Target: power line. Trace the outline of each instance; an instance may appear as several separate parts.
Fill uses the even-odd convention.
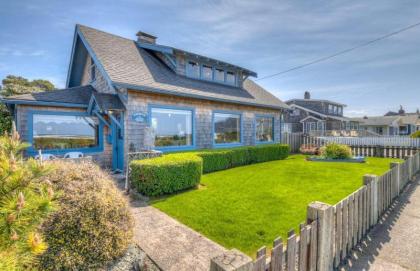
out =
[[[261,78],[254,80],[258,81],[270,78],[284,74],[292,71],[306,67],[320,62],[325,61],[332,58],[352,51],[369,45],[371,44],[385,39],[403,32],[418,26],[420,26],[420,22],[413,24],[396,31],[377,38],[360,44],[355,46],[335,53],[330,55],[326,56],[320,58],[304,64],[297,66],[291,68],[280,72],[265,76]]]

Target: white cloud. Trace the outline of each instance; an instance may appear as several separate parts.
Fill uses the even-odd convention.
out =
[[[46,55],[46,51],[44,50],[39,50],[21,49],[17,49],[6,47],[1,47],[0,50],[0,56],[10,56],[19,57],[26,56],[33,57],[37,57]]]

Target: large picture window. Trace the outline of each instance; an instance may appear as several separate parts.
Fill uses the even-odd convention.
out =
[[[241,143],[241,118],[240,114],[218,113],[214,113],[214,144],[228,144]]]
[[[32,141],[33,149],[52,150],[80,149],[98,147],[99,145],[99,128],[98,121],[96,118],[89,116],[50,114],[32,114],[32,121]]]
[[[193,146],[193,110],[186,110],[166,108],[159,108],[151,108],[151,123],[152,127],[155,137],[155,147],[170,147]]]
[[[274,129],[273,131],[274,123],[274,118],[272,117],[267,117],[263,116],[265,117],[257,117],[256,120],[256,141],[259,142],[270,142],[274,141]]]

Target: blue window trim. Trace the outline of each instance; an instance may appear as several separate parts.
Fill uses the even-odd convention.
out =
[[[34,155],[38,154],[38,150],[37,150],[32,147],[33,141],[33,115],[39,114],[42,115],[52,115],[75,116],[93,116],[85,112],[74,112],[52,111],[47,111],[31,110],[27,112],[28,122],[28,131],[27,140],[31,145],[27,150],[28,155]],[[68,152],[96,153],[103,152],[103,124],[99,119],[99,123],[98,140],[99,146],[90,148],[84,148],[62,149],[50,149],[42,150],[43,153],[59,154],[64,154]]]
[[[235,147],[239,147],[244,145],[243,134],[243,112],[238,111],[222,110],[213,110],[212,113],[212,132],[211,136],[212,140],[212,144],[213,148],[220,148]],[[215,137],[214,139],[215,131],[215,115],[218,114],[231,114],[238,115],[240,119],[240,141],[238,144],[237,142],[233,143],[215,143]]]
[[[275,116],[271,114],[256,114],[254,120],[254,139],[256,144],[272,144],[276,142],[275,125]],[[257,119],[259,118],[271,118],[272,120],[272,128],[273,140],[271,141],[258,141],[256,135],[256,129]]]
[[[192,145],[184,146],[169,146],[161,147],[155,146],[155,149],[164,152],[178,151],[187,150],[192,150],[196,149],[196,136],[195,129],[196,123],[195,108],[191,107],[176,106],[172,105],[158,104],[148,104],[148,116],[147,118],[149,127],[151,127],[152,123],[151,121],[152,117],[152,109],[154,108],[169,109],[176,110],[191,111],[192,117]]]

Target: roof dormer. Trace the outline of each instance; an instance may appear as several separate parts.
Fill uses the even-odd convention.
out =
[[[138,47],[145,49],[151,52],[177,74],[183,76],[193,79],[227,85],[229,86],[242,87],[242,83],[250,76],[257,77],[257,73],[233,64],[228,63],[223,61],[211,58],[172,47],[156,44],[156,37],[141,31],[137,32],[137,43]]]

